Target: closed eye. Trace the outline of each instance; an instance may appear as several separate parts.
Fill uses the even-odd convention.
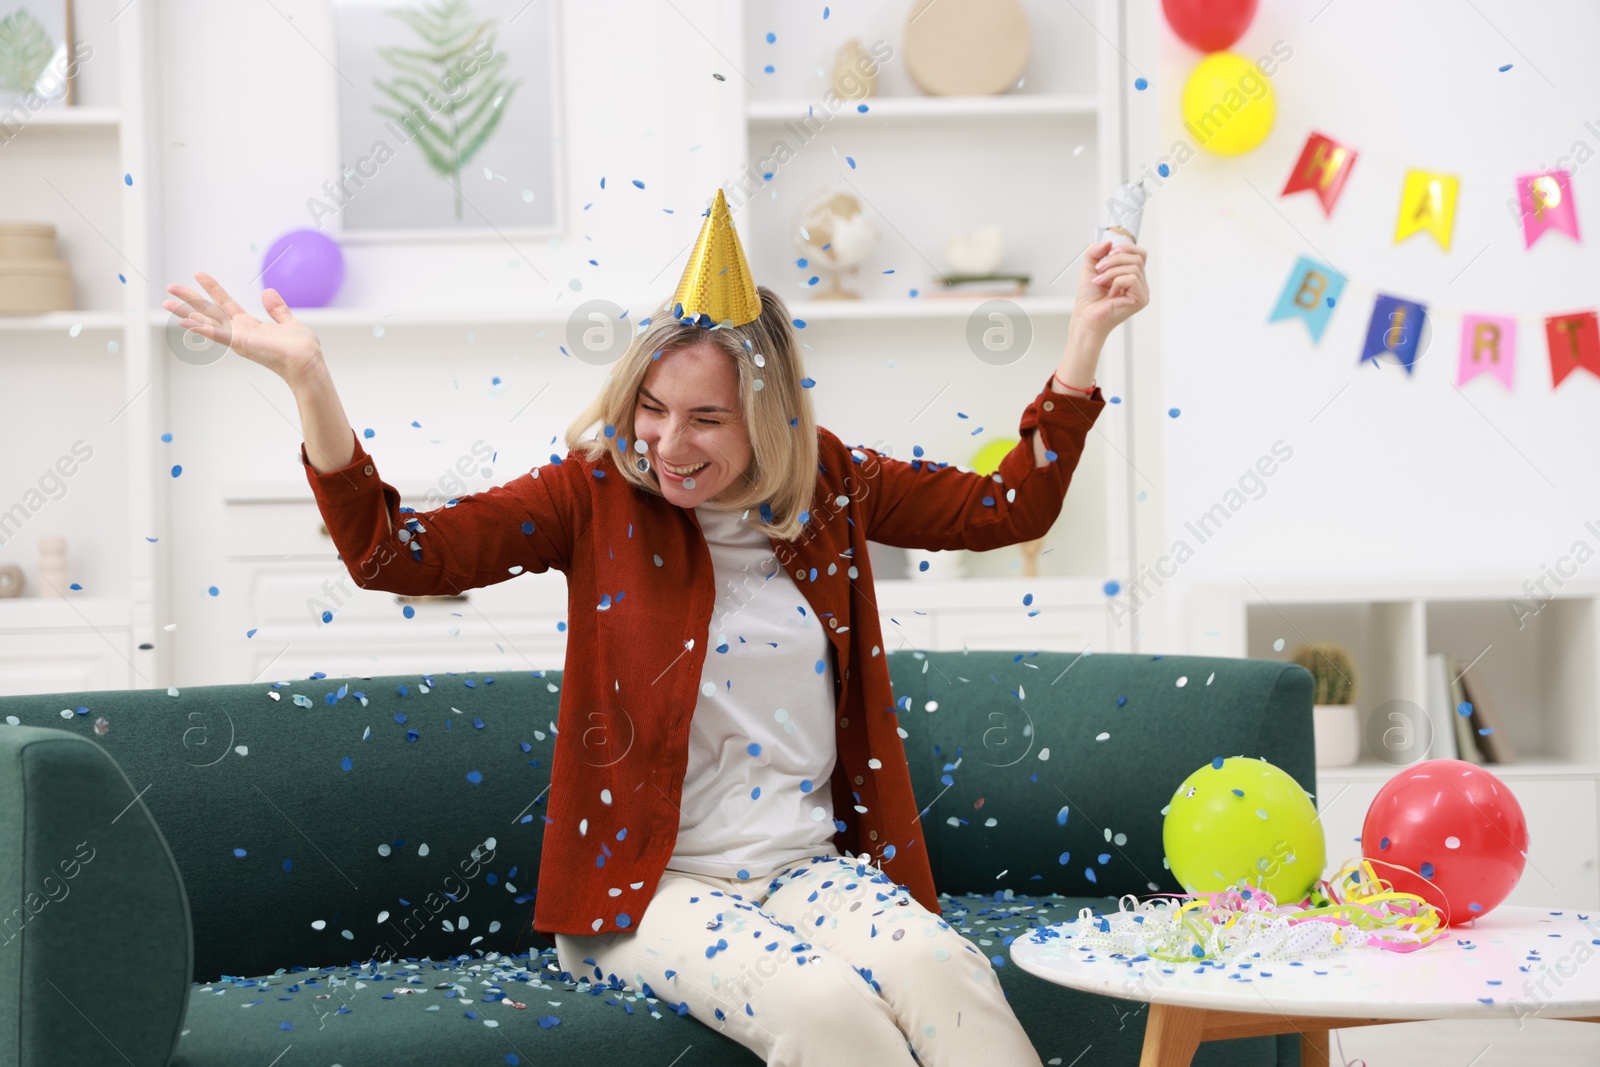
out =
[[[642,405],[643,409],[649,413],[658,414],[663,413],[660,409],[646,405]],[[694,420],[709,425],[721,425],[717,420],[703,419]]]

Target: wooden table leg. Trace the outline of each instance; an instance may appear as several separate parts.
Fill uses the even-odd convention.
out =
[[[1302,1067],[1330,1067],[1330,1036],[1327,1029],[1315,1030],[1302,1027],[1300,1031],[1300,1054]],[[1304,1023],[1311,1020],[1300,1020]]]
[[[1140,1063],[1140,1067],[1189,1067],[1201,1040],[1206,1014],[1204,1010],[1170,1006],[1162,1004],[1150,1004]]]

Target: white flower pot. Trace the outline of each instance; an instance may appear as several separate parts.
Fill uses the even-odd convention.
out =
[[[1357,705],[1314,705],[1314,735],[1316,751],[1316,765],[1321,766],[1347,766],[1358,762],[1362,751],[1362,732]]]

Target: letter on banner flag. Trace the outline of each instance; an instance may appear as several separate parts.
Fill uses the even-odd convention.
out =
[[[1525,230],[1525,248],[1531,247],[1537,238],[1548,229],[1561,230],[1577,241],[1579,234],[1569,174],[1564,169],[1548,172],[1520,175],[1516,180],[1521,219]]]
[[[1426,308],[1421,304],[1379,294],[1375,303],[1361,360],[1374,359],[1386,352],[1396,356],[1409,375],[1412,371],[1426,318]]]
[[[1600,328],[1594,311],[1585,311],[1566,315],[1552,316],[1545,319],[1552,374],[1552,388],[1557,387],[1576,368],[1581,366],[1600,376]]]
[[[1285,196],[1298,191],[1313,190],[1321,201],[1326,216],[1330,215],[1354,164],[1358,153],[1314,131],[1308,139],[1281,194]]]
[[[1344,275],[1311,258],[1302,255],[1295,264],[1269,318],[1269,322],[1290,318],[1300,318],[1304,320],[1314,343],[1319,341],[1345,283]]]
[[[1512,388],[1516,337],[1516,319],[1508,317],[1465,315],[1462,321],[1460,359],[1457,384],[1463,384],[1480,374],[1487,372],[1499,379],[1508,390]]]
[[[1398,243],[1415,233],[1424,230],[1433,233],[1443,249],[1449,251],[1459,182],[1455,176],[1439,173],[1411,170],[1406,175],[1394,241]]]

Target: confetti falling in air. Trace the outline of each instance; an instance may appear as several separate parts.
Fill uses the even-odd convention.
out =
[[[171,467],[170,474],[172,478],[177,478],[182,475],[183,470],[182,466],[176,464]]]
[[[1510,63],[1506,63],[1498,68],[1499,72],[1505,72],[1511,70],[1513,65]]]
[[[1134,84],[1135,89],[1139,91],[1143,91],[1148,88],[1149,84],[1148,80],[1142,76],[1135,79]]]

